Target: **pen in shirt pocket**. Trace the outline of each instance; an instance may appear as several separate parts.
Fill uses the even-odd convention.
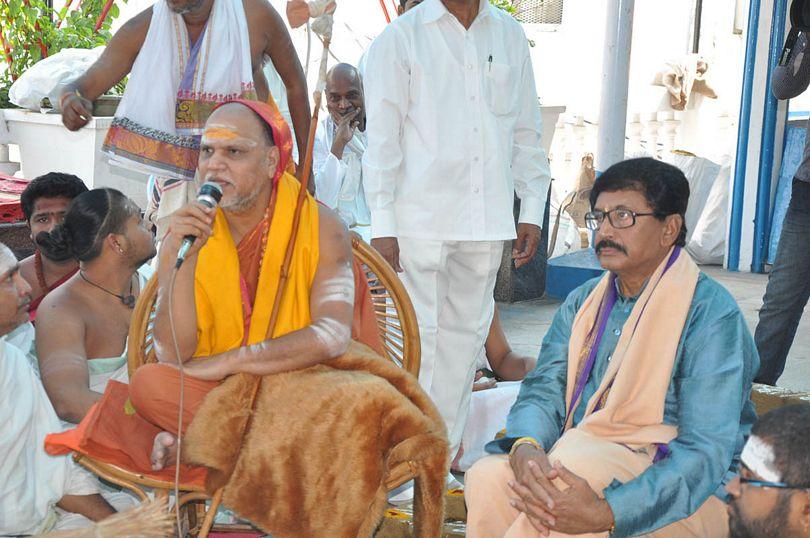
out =
[[[492,55],[490,54],[488,58],[488,71],[491,72],[492,63],[493,59]]]

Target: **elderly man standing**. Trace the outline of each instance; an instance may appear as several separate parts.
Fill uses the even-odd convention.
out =
[[[365,87],[368,147],[365,154],[363,184],[371,214],[372,244],[400,274],[417,311],[422,348],[420,383],[435,402],[447,424],[452,454],[457,450],[465,424],[478,355],[487,336],[494,309],[493,289],[503,250],[503,242],[516,237],[513,217],[514,193],[522,200],[513,257],[518,268],[536,254],[549,180],[548,160],[540,145],[541,120],[527,40],[518,22],[485,0],[428,0],[397,19],[372,43],[367,55]]]
[[[318,200],[335,210],[351,230],[357,232],[366,242],[370,241],[370,213],[366,202],[362,179],[362,158],[366,148],[364,99],[362,81],[358,69],[348,64],[340,63],[331,68],[327,75],[325,91],[329,115],[318,125],[313,152],[313,169]]]
[[[64,89],[60,102],[64,125],[73,131],[85,126],[92,115],[91,102],[130,73],[125,93],[102,149],[116,164],[153,175],[147,214],[162,228],[160,221],[184,204],[192,191],[200,138],[206,120],[216,105],[235,98],[257,99],[267,102],[271,97],[262,67],[269,58],[286,87],[300,155],[304,155],[310,115],[304,73],[282,19],[267,0],[160,0],[129,21],[115,35],[100,58],[85,74]]]
[[[503,454],[480,459],[467,474],[468,533],[470,537],[551,535],[628,536],[725,536],[728,528],[723,486],[734,477],[743,443],[756,416],[749,392],[759,364],[755,346],[740,309],[727,291],[699,270],[683,247],[686,235],[684,220],[689,194],[688,181],[679,169],[651,158],[621,162],[607,169],[594,186],[586,222],[595,232],[595,249],[606,274],[574,290],[560,308],[544,340],[536,368],[525,379],[507,421],[506,436],[487,445],[490,451]]]

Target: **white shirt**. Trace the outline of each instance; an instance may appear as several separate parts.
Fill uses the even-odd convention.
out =
[[[55,504],[65,495],[87,495],[98,493],[98,484],[91,474],[77,466],[69,456],[49,456],[44,449],[45,435],[62,431],[61,424],[43,387],[25,352],[8,341],[11,335],[17,341],[20,333],[0,337],[0,452],[4,456],[0,462],[0,536],[36,534],[46,531],[56,522]]]
[[[371,239],[370,214],[366,201],[362,181],[362,168],[361,161],[367,145],[365,133],[356,129],[353,138],[346,145],[340,160],[331,151],[335,133],[335,122],[329,115],[318,124],[313,150],[313,169],[317,199],[337,212],[351,230],[356,232],[367,242]]]
[[[444,240],[504,240],[514,238],[513,191],[521,198],[520,222],[542,224],[550,177],[547,157],[540,144],[541,118],[527,40],[519,24],[509,15],[481,0],[480,12],[467,31],[439,0],[427,0],[389,24],[367,51],[364,82],[368,145],[363,162],[365,192],[371,214],[373,237],[397,236]]]

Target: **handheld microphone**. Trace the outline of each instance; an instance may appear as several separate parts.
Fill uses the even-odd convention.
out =
[[[221,187],[217,184],[212,182],[205,182],[200,188],[196,201],[202,204],[209,208],[216,208],[223,195]],[[179,250],[175,267],[179,269],[185,260],[186,255],[196,239],[193,235],[186,235]]]

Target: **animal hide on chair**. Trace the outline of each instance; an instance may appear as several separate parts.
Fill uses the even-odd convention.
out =
[[[372,536],[387,505],[387,490],[394,486],[388,471],[403,462],[417,469],[414,507],[415,537],[440,537],[443,519],[443,493],[449,458],[445,427],[438,411],[412,375],[354,341],[345,355],[326,363],[302,370],[263,377],[251,426],[239,446],[249,413],[248,408],[254,377],[242,374],[230,377],[207,396],[189,427],[183,443],[183,461],[209,468],[206,487],[209,493],[225,485],[223,504],[276,537],[341,537]]]

